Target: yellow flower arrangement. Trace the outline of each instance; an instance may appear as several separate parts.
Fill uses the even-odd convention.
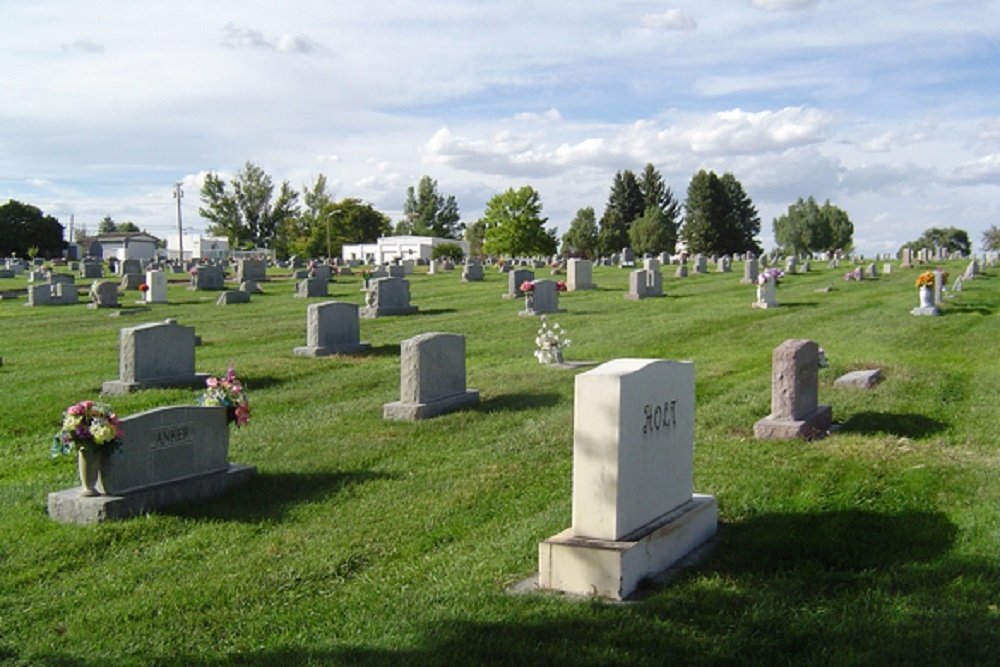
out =
[[[934,285],[935,279],[934,272],[930,271],[925,271],[919,275],[916,281],[916,286],[921,287],[929,287]]]

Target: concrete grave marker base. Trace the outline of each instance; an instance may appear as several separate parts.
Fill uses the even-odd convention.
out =
[[[360,342],[356,344],[346,344],[322,347],[320,346],[304,346],[293,348],[293,355],[312,358],[330,356],[341,354],[347,355],[354,354],[358,354],[369,350],[371,346],[366,342]]]
[[[780,307],[780,303],[776,302],[756,301],[751,304],[753,308],[765,309],[774,308]]]
[[[417,306],[395,307],[371,307],[367,306],[359,309],[359,317],[363,319],[374,319],[378,317],[389,316],[403,316],[416,314],[419,310]]]
[[[911,315],[924,316],[939,316],[940,312],[938,308],[931,306],[933,307],[917,307],[911,310]]]
[[[832,422],[832,407],[828,405],[819,405],[813,412],[800,420],[782,419],[769,416],[762,419],[755,423],[754,428],[755,439],[812,439],[826,434]]]
[[[713,496],[694,494],[691,500],[630,535],[616,541],[574,536],[572,527],[539,544],[539,588],[581,595],[591,595],[618,600],[626,599],[638,588],[643,579],[651,578],[665,571],[713,536],[717,529],[717,501]]]
[[[256,467],[231,463],[228,469],[149,487],[123,496],[105,495],[82,497],[78,487],[50,493],[47,498],[48,515],[56,521],[87,525],[109,520],[117,520],[148,513],[173,505],[210,499],[223,494],[235,487],[249,482],[257,473]]]
[[[463,393],[446,397],[426,403],[407,403],[400,401],[383,404],[383,419],[412,421],[431,418],[459,410],[479,402],[479,391],[475,389],[468,389]]]
[[[568,311],[562,308],[558,308],[554,310],[541,311],[529,310],[523,310],[519,312],[519,316],[535,316],[553,314],[564,313]]]

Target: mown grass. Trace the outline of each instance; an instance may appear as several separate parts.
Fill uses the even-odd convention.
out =
[[[411,295],[420,315],[361,322],[372,351],[356,358],[298,359],[290,351],[304,342],[306,300],[293,298],[293,283],[279,272],[251,304],[216,308],[214,298],[171,284],[168,304],[122,318],[81,306],[25,308],[22,301],[0,301],[3,406],[0,412],[0,663],[16,665],[635,664],[743,665],[995,664],[1000,646],[1000,455],[997,354],[1000,283],[991,271],[950,300],[941,318],[913,317],[915,271],[900,271],[859,285],[828,269],[789,277],[779,289],[780,309],[752,310],[753,288],[740,284],[737,272],[665,280],[666,298],[626,303],[627,271],[596,268],[597,291],[563,294],[559,321],[573,340],[567,359],[601,362],[622,356],[695,360],[697,404],[695,489],[719,498],[721,530],[702,561],[636,604],[614,605],[547,594],[511,595],[509,588],[537,571],[537,543],[570,525],[574,371],[543,368],[531,356],[537,320],[517,316],[521,303],[501,299],[507,278],[489,271],[483,283],[462,284],[456,274],[412,276]],[[250,389],[255,419],[232,436],[231,460],[259,467],[256,482],[217,501],[89,528],[56,524],[45,515],[45,494],[77,484],[72,460],[48,458],[48,444],[66,404],[97,396],[102,381],[116,377],[118,328],[169,317],[194,327],[205,343],[197,351],[198,370],[220,374],[231,361]],[[468,385],[481,391],[480,406],[419,424],[383,422],[380,406],[399,397],[399,341],[428,330],[461,333],[467,337]],[[755,441],[752,424],[769,412],[771,351],[788,338],[811,338],[825,348],[832,366],[820,374],[820,400],[833,406],[840,433],[815,443]],[[121,414],[194,401],[197,391],[145,391],[113,400]],[[886,380],[870,393],[834,388],[833,379],[850,369],[881,367]],[[357,277],[330,284],[330,298],[362,303]],[[24,286],[15,280],[0,282],[0,290]]]

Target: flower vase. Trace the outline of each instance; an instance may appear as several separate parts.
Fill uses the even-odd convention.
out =
[[[558,364],[562,364],[564,362],[562,350],[561,348],[555,348],[552,352],[552,363]]]
[[[82,448],[78,450],[78,470],[81,483],[80,497],[91,497],[101,495],[97,488],[102,459],[102,454],[99,448]]]
[[[533,295],[529,293],[525,293],[525,312],[533,312]]]
[[[932,288],[930,286],[924,285],[919,288],[920,308],[925,308],[930,309],[935,307]]]

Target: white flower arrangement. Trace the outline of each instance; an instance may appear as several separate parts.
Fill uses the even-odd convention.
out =
[[[562,350],[571,345],[571,339],[565,338],[566,332],[557,322],[550,327],[544,315],[541,315],[541,326],[538,331],[535,340],[537,348],[534,355],[540,363],[545,364],[558,363],[562,362]]]

